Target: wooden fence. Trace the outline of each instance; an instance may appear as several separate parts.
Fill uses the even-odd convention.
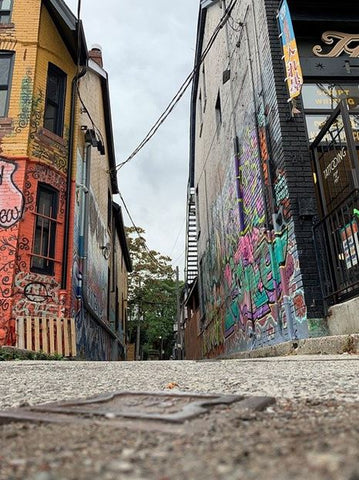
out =
[[[67,357],[76,357],[76,331],[74,318],[57,318],[35,317],[18,317],[16,324],[16,329],[17,347],[23,349],[50,354],[58,354]]]

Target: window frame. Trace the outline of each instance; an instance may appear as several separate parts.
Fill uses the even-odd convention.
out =
[[[56,246],[56,232],[58,223],[59,195],[59,191],[48,184],[40,182],[38,184],[36,204],[36,210],[34,213],[35,218],[33,240],[32,245],[31,262],[30,269],[32,272],[39,273],[46,275],[53,275],[54,271]],[[40,212],[41,205],[40,204],[41,193],[52,193],[52,202],[50,216]],[[43,246],[42,242],[45,228],[44,225],[44,220],[48,220],[47,240]],[[45,266],[34,265],[35,258],[45,260]],[[38,239],[38,232],[40,229],[40,245],[39,252],[34,251],[37,249],[36,242]],[[43,223],[40,225],[41,218]]]
[[[64,123],[65,103],[66,97],[67,75],[66,73],[53,63],[49,62],[48,64],[46,88],[45,107],[44,112],[43,125],[45,129],[62,138],[64,131]],[[51,98],[49,93],[50,85],[50,74],[52,78],[56,78],[61,83],[58,91],[59,99],[57,103]],[[49,115],[49,107],[55,108],[56,114],[54,120]],[[48,122],[54,121],[54,125],[53,127]]]
[[[12,82],[13,71],[14,63],[14,57],[15,55],[13,51],[0,50],[0,60],[1,62],[1,58],[8,58],[10,59],[8,72],[8,76],[7,83],[5,84],[0,84],[0,91],[6,91],[6,99],[4,105],[4,110],[2,114],[1,109],[0,107],[0,118],[7,118],[8,114],[10,99],[10,93]]]
[[[320,108],[320,104],[317,108],[312,107],[314,106],[309,107],[305,105],[305,94],[303,89],[301,94],[304,114],[305,118],[305,123],[308,140],[311,145],[317,136],[320,132],[320,127],[317,132],[309,131],[309,121],[315,122],[315,119],[320,120],[323,126],[333,113],[337,107],[339,103],[333,105],[333,108]],[[307,86],[314,86],[330,84],[335,84],[339,87],[345,87],[346,85],[350,87],[357,85],[359,88],[359,83],[347,78],[345,79],[331,79],[324,77],[319,79],[317,78],[312,78],[304,83],[304,89],[306,85]],[[349,115],[354,117],[355,116],[359,116],[359,110],[351,109],[353,110],[349,110]],[[311,133],[315,133],[314,137],[311,136]],[[341,99],[345,101],[345,96]]]
[[[4,0],[0,0],[0,25],[9,25],[11,22],[11,18],[13,7],[13,0],[10,0],[10,8],[7,9],[3,8],[2,9]],[[2,21],[2,17],[4,17],[4,16],[8,17],[8,21]]]

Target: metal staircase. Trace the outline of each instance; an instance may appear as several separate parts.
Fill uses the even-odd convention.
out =
[[[197,238],[196,206],[195,197],[195,188],[189,186],[188,190],[187,207],[187,222],[186,253],[186,281],[187,285],[191,284],[198,274],[198,261]]]

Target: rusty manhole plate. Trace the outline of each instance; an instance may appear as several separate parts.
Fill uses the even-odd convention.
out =
[[[275,402],[274,397],[246,397],[234,395],[187,393],[178,392],[174,393],[161,392],[157,393],[143,392],[115,392],[101,395],[87,399],[77,400],[26,407],[0,412],[0,422],[21,421],[50,422],[63,423],[92,418],[101,418],[105,420],[130,419],[176,423],[182,423],[199,415],[207,412],[213,407],[219,405],[229,405],[236,402],[239,409],[260,410]]]

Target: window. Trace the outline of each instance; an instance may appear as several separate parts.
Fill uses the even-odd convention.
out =
[[[10,19],[12,7],[12,0],[0,0],[0,24],[8,24],[10,23]]]
[[[11,53],[6,53],[0,52],[0,117],[4,117],[7,116],[9,97],[10,81],[12,72],[13,54]]]
[[[344,100],[348,106],[355,140],[358,141],[359,137],[359,84],[345,83],[319,83],[312,83],[304,84],[302,90],[303,105],[305,111],[308,135],[310,142],[313,142],[326,122],[330,115],[338,105],[340,101]]]
[[[51,275],[54,273],[55,241],[58,203],[58,192],[50,186],[39,183],[38,190],[34,237],[33,242],[33,250],[32,255],[31,270],[35,272]]]
[[[66,79],[67,77],[65,73],[53,64],[49,63],[47,82],[46,99],[44,119],[44,127],[50,131],[61,137],[63,134],[64,112],[66,85]]]

